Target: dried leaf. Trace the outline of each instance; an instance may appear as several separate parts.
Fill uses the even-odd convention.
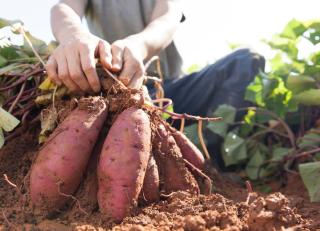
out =
[[[39,144],[44,143],[55,128],[57,123],[58,115],[58,114],[55,108],[51,109],[46,109],[42,110],[41,115],[41,131],[39,137]]]
[[[37,97],[35,100],[36,104],[41,105],[47,105],[51,103],[52,102],[53,92],[51,92]],[[68,93],[68,89],[64,87],[59,87],[57,90],[55,95],[56,99],[58,99],[62,97]]]

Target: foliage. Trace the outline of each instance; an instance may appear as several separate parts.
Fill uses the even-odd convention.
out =
[[[318,107],[320,103],[320,52],[315,48],[320,42],[320,20],[304,22],[293,20],[287,24],[282,33],[276,35],[269,41],[265,41],[276,54],[269,62],[272,71],[265,73],[261,72],[247,88],[245,99],[253,103],[255,107],[249,108],[240,126],[229,127],[235,123],[234,112],[230,113],[230,106],[221,105],[214,114],[228,115],[225,120],[215,125],[207,126],[225,139],[222,148],[222,154],[226,166],[243,166],[247,177],[252,180],[277,176],[279,170],[295,171],[299,166],[299,171],[308,190],[312,201],[320,201],[320,183],[313,180],[320,177],[316,176],[320,171],[319,160],[314,155],[320,152],[318,148],[320,144],[320,131],[317,124],[320,111]],[[307,41],[312,44],[313,48],[307,57],[302,57],[300,45]]]
[[[31,115],[35,105],[34,99],[39,94],[38,85],[44,79],[44,75],[42,63],[57,45],[53,42],[47,45],[45,42],[35,37],[27,31],[22,22],[18,20],[8,20],[0,18],[0,148],[3,146],[5,137],[16,127],[20,124],[22,125],[27,121],[27,117]],[[41,85],[42,89],[49,86]],[[12,41],[19,41],[18,39],[22,40],[22,43]]]
[[[245,99],[255,106],[244,109],[237,109],[229,105],[220,105],[212,116],[223,117],[222,121],[207,124],[205,128],[224,138],[221,147],[221,153],[225,166],[234,169],[238,169],[240,174],[260,184],[259,179],[278,178],[282,171],[299,171],[304,183],[308,190],[312,201],[320,201],[320,182],[314,179],[319,179],[320,165],[320,115],[319,107],[320,103],[320,51],[316,51],[320,44],[320,20],[302,22],[294,19],[287,24],[282,33],[274,35],[270,41],[264,40],[275,53],[274,57],[268,61],[271,71],[265,73],[261,71],[247,88]],[[187,128],[186,134],[197,144],[196,129],[193,125]],[[236,115],[241,110],[247,112],[242,121],[236,121]],[[312,46],[308,55],[303,56],[303,43]]]
[[[4,136],[3,131],[9,132],[13,130],[20,122],[20,121],[13,116],[2,108],[1,106],[0,108],[0,149],[4,144]]]
[[[304,183],[308,189],[309,191],[310,198],[312,202],[317,202],[319,201],[320,193],[320,170],[319,172],[320,166],[320,161],[316,162],[302,164],[299,166],[299,170]]]

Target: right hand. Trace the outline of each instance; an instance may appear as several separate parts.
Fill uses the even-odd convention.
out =
[[[68,40],[60,44],[51,55],[46,65],[46,68],[49,79],[58,85],[64,84],[68,89],[74,92],[80,91],[87,92],[99,92],[101,88],[100,83],[95,66],[96,65],[95,58],[99,57],[104,68],[111,69],[112,67],[112,61],[111,48],[109,43],[87,32],[75,34]]]

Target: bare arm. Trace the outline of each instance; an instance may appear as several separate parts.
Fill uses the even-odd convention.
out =
[[[85,7],[87,3],[87,0],[62,0],[51,9],[51,23],[52,31],[56,39],[61,43],[65,42],[69,39],[70,35],[84,32],[84,28],[82,26],[81,19],[84,15]]]
[[[152,14],[151,21],[143,31],[137,34],[131,35],[124,39],[116,41],[112,45],[86,31],[81,24],[81,18],[83,17],[87,0],[63,0],[51,9],[51,23],[53,32],[60,45],[54,52],[49,59],[46,68],[50,79],[59,84],[64,83],[71,91],[94,91],[98,92],[100,89],[100,83],[95,68],[95,57],[99,57],[101,62],[104,67],[120,73],[119,79],[132,88],[140,88],[142,84],[144,71],[143,61],[150,58],[168,45],[172,40],[173,35],[179,24],[180,20],[182,14],[177,5],[177,1],[171,0],[156,0],[156,4]]]
[[[158,0],[152,15],[151,21],[145,29],[141,33],[130,36],[137,40],[141,40],[144,44],[145,49],[144,52],[144,58],[146,59],[150,58],[169,45],[172,41],[173,36],[179,26],[181,17],[182,17],[182,13],[179,8],[176,2],[168,0]]]
[[[95,57],[99,56],[101,61],[105,68],[111,68],[111,52],[109,43],[89,33],[83,26],[80,19],[83,17],[87,1],[85,0],[63,0],[54,6],[51,11],[51,24],[53,33],[60,44],[50,57],[46,66],[49,78],[59,85],[63,83],[65,85],[72,91],[93,91],[98,92],[100,89],[100,83],[95,68]]]
[[[112,46],[112,53],[113,57],[112,64],[122,70],[120,78],[123,82],[128,84],[130,81],[130,86],[135,88],[140,87],[142,82],[141,77],[144,73],[144,69],[141,61],[147,60],[158,53],[172,42],[173,36],[179,26],[182,14],[177,1],[167,0],[157,0],[152,14],[151,21],[143,31],[137,34],[132,35],[123,40],[116,41]],[[117,57],[121,57],[122,55],[124,59],[117,59]],[[126,46],[126,48],[122,47]]]

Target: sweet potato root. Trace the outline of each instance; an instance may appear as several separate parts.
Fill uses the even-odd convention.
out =
[[[119,115],[111,127],[104,143],[97,170],[98,174],[98,183],[99,189],[97,194],[100,211],[108,217],[110,217],[117,221],[121,221],[137,203],[138,197],[142,187],[149,158],[151,149],[151,129],[148,115],[141,109],[132,107],[125,110]]]
[[[159,123],[157,129],[156,135],[154,140],[153,149],[159,168],[161,178],[163,178],[163,183],[160,187],[168,194],[172,192],[181,190],[185,191],[189,191],[190,193],[199,194],[199,188],[196,181],[185,165],[181,152],[177,144],[170,131],[161,123]]]
[[[201,170],[203,170],[205,162],[204,156],[203,155],[199,149],[186,137],[183,133],[172,128],[171,130],[174,138],[181,151],[183,158],[185,159],[195,166]]]
[[[143,187],[140,193],[140,201],[144,204],[150,203],[154,202],[159,201],[159,173],[157,164],[153,156],[151,154],[148,164],[144,180]]]
[[[63,205],[68,198],[65,194],[73,194],[77,188],[81,180],[97,138],[105,120],[107,113],[106,105],[103,99],[99,97],[93,97],[80,100],[78,108],[71,112],[68,116],[55,130],[51,135],[40,151],[34,164],[31,170],[30,179],[30,192],[32,202],[37,206],[42,207],[48,210],[52,210],[57,209]]]

